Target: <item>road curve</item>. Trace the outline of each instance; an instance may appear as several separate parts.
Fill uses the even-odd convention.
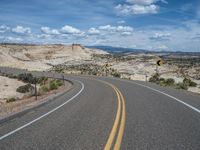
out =
[[[189,92],[176,90],[162,87],[149,83],[111,78],[88,76],[79,76],[65,75],[65,78],[74,82],[73,88],[62,96],[47,104],[36,108],[24,114],[0,124],[0,149],[4,150],[45,149],[52,150],[56,149],[83,150],[119,149],[128,150],[182,150],[199,150],[200,144],[200,113],[197,111],[200,110],[200,96]],[[38,72],[33,73],[39,76],[43,75],[57,78],[61,77],[61,74]],[[22,70],[6,68],[0,68],[4,72],[11,72],[20,73]]]

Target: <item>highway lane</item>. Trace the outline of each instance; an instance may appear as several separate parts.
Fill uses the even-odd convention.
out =
[[[184,102],[191,105],[200,110],[200,96],[189,92],[185,92],[167,88],[162,87],[152,84],[138,81],[116,80],[108,78],[102,78],[103,80],[108,81],[118,87],[123,94],[125,98],[126,102],[126,123],[123,141],[122,142],[122,149],[135,149],[133,150],[146,149],[158,150],[162,149],[167,150],[167,149],[180,150],[198,150],[200,147],[200,113],[182,104],[167,96],[152,90],[144,87],[145,86],[159,90],[165,92],[174,96],[178,98]],[[142,84],[143,86],[137,84]]]
[[[83,82],[85,87],[82,93],[69,103],[56,111],[31,125],[8,137],[0,141],[0,149],[92,149],[104,149],[112,133],[112,132],[118,111],[119,104],[118,102],[120,98],[120,103],[122,106],[122,97],[124,97],[125,107],[124,128],[124,132],[119,134],[120,125],[123,119],[122,114],[123,108],[120,109],[120,118],[117,126],[116,131],[111,148],[112,149],[117,142],[117,137],[122,136],[121,149],[134,150],[148,149],[156,150],[161,149],[166,150],[170,149],[179,150],[199,150],[200,144],[200,114],[187,106],[175,100],[170,97],[144,86],[147,86],[164,92],[177,98],[199,110],[200,108],[200,96],[189,92],[185,92],[167,88],[164,88],[153,84],[136,81],[131,81],[119,79],[99,77],[82,77],[69,75],[65,78],[72,80],[77,80]],[[0,136],[36,118],[58,106],[75,95],[81,89],[81,85],[79,83],[75,82],[73,89],[67,93],[65,95],[46,105],[36,109],[24,115],[7,122],[0,124]],[[48,74],[49,76],[60,77],[60,74]],[[114,86],[113,88],[102,81],[105,81]],[[37,73],[38,75],[45,73]],[[116,87],[116,91],[112,89]]]
[[[71,102],[51,114],[32,124],[10,136],[0,141],[0,149],[103,149],[106,143],[109,134],[112,127],[117,109],[117,97],[115,92],[109,86],[97,81],[88,81],[83,84],[85,84],[85,88],[83,92]],[[43,106],[20,117],[5,123],[1,125],[0,130],[1,136],[10,131],[24,124],[48,111],[57,106],[68,99],[64,96],[47,105]],[[72,95],[78,91],[71,91]],[[95,91],[99,89],[99,93]]]

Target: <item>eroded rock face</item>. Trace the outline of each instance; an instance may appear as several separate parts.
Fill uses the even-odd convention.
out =
[[[62,64],[69,61],[78,61],[91,60],[92,58],[92,54],[106,54],[106,52],[99,50],[86,48],[83,46],[79,44],[75,44],[68,46],[60,44],[52,45],[29,45],[7,44],[5,45],[0,45],[0,56],[1,66],[14,67],[24,69],[32,70],[36,70],[40,71],[47,70],[53,66],[54,65]]]

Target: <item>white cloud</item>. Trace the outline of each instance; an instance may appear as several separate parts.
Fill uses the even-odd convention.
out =
[[[140,28],[135,28],[133,32],[129,33],[123,32],[117,32],[120,34],[110,34],[109,30],[114,31],[116,31],[116,26],[107,25],[105,26],[101,26],[99,30],[106,33],[108,33],[104,35],[104,39],[101,38],[102,34],[95,39],[90,37],[85,39],[84,38],[84,43],[89,44],[93,44],[97,41],[100,42],[96,44],[98,44],[114,46],[116,46],[116,43],[121,46],[124,47],[134,47],[139,49],[156,50],[187,51],[200,51],[200,40],[200,36],[196,33],[200,33],[200,26],[198,22],[192,21],[188,21],[190,22],[184,22],[183,21],[182,26],[176,27],[178,26],[163,26],[165,25],[159,26],[152,26]]]
[[[119,26],[115,28],[117,29],[116,30],[120,32],[133,32],[133,28],[129,26]]]
[[[154,14],[158,13],[159,10],[159,6],[155,4],[157,3],[155,2],[161,1],[163,3],[167,3],[167,1],[163,0],[127,0],[126,2],[129,4],[119,4],[115,7],[119,14],[124,15],[129,15],[134,14],[132,15],[147,14]]]
[[[9,27],[5,25],[1,25],[0,28],[0,33],[3,33],[11,29]]]
[[[30,34],[31,33],[31,29],[27,27],[19,26],[18,26],[12,29],[13,34],[14,33],[21,34]]]
[[[160,8],[156,5],[153,5],[155,4],[144,6],[146,5],[127,5],[125,4],[123,5],[120,4],[116,6],[117,11],[118,10],[120,14],[124,15],[135,14],[133,15],[142,14],[153,14],[158,13],[159,9]]]
[[[126,36],[128,36],[132,34],[132,32],[122,32],[121,35]]]
[[[52,36],[49,34],[40,34],[35,36],[38,38],[50,38]]]
[[[60,34],[58,30],[54,29],[50,29],[49,27],[41,27],[41,29],[42,33],[46,34],[55,35],[59,35]]]
[[[95,35],[100,34],[100,31],[97,29],[92,27],[92,28],[89,29],[88,32],[90,35]]]
[[[116,23],[120,24],[124,24],[126,22],[123,20],[121,20]]]
[[[110,25],[106,25],[104,26],[100,26],[99,29],[101,30],[112,31],[116,29],[116,27]]]
[[[102,30],[112,32],[133,32],[133,28],[129,26],[116,26],[106,25],[104,26],[100,26],[99,29]]]
[[[110,25],[100,26],[96,28],[92,27],[86,30],[81,31],[77,32],[70,32],[70,34],[63,34],[60,29],[55,29],[61,33],[54,37],[51,33],[53,29],[49,28],[43,28],[39,34],[33,33],[28,36],[23,36],[16,34],[9,33],[7,34],[1,34],[0,41],[20,42],[51,43],[71,43],[75,42],[77,43],[81,43],[85,45],[99,44],[106,45],[115,46],[119,45],[123,47],[134,47],[139,49],[156,50],[171,50],[182,51],[180,50],[189,51],[200,51],[200,25],[198,20],[191,20],[186,22],[182,22],[181,26],[158,25],[154,25],[142,27],[138,27],[133,29],[131,26],[124,26],[120,25],[118,26]],[[89,33],[97,34],[95,36]]]
[[[78,34],[82,32],[78,29],[68,25],[64,25],[66,26],[62,27],[60,31],[64,34]]]
[[[158,40],[156,41],[165,40],[169,40],[171,36],[171,33],[156,33],[151,37],[149,38],[152,40]]]
[[[155,3],[159,1],[166,4],[169,3],[165,0],[127,0],[125,1],[131,4],[145,5],[150,5]]]
[[[15,42],[13,43],[18,42],[24,41],[22,40],[24,39],[17,37],[13,37],[9,36],[4,38],[4,42]]]
[[[128,3],[132,4],[145,5],[149,5],[154,3],[158,0],[127,0]]]
[[[81,32],[81,30],[78,34],[74,34],[72,35],[76,38],[84,38],[88,36],[85,32]]]

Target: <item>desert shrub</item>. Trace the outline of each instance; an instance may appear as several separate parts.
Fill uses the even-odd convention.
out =
[[[30,84],[26,84],[26,85],[21,86],[16,89],[17,92],[22,93],[26,93],[31,91],[33,91],[31,90],[35,88]]]
[[[46,77],[41,77],[37,79],[37,83],[41,85],[45,84],[45,82],[49,79]]]
[[[157,73],[153,75],[149,80],[149,82],[153,82],[163,86],[173,86],[175,84],[175,80],[171,78],[166,79],[162,78],[159,77],[161,76]]]
[[[31,73],[25,73],[23,74],[19,74],[17,78],[19,80],[24,81],[22,82],[28,83],[35,84],[33,83],[37,82],[36,77],[35,79]]]
[[[92,75],[97,75],[97,73],[94,69],[92,72]]]
[[[12,97],[13,98],[9,98],[5,101],[8,103],[16,101],[16,98]]]
[[[55,81],[56,80],[51,80],[53,81],[50,81],[49,89],[52,90],[58,89],[58,87]]]
[[[165,79],[164,78],[160,78],[159,81],[161,82],[165,82]]]
[[[158,73],[154,74],[151,78],[150,76],[149,82],[153,82],[158,83],[160,79],[160,75]]]
[[[8,74],[7,77],[10,78],[16,78],[16,75],[10,74]]]
[[[47,86],[43,85],[44,86],[41,86],[39,90],[41,94],[42,93],[46,93],[49,92],[49,88]]]
[[[175,81],[174,79],[170,78],[169,78],[165,80],[165,84],[166,86],[170,86],[174,85]]]
[[[58,80],[55,81],[57,86],[62,86],[63,85],[63,81],[61,80],[56,79]]]
[[[64,73],[64,69],[62,68],[57,68],[56,67],[55,72],[61,73]]]
[[[17,79],[17,75],[13,75],[13,78],[16,79]]]
[[[182,89],[187,90],[188,88],[188,86],[182,82],[178,83],[176,85],[177,90],[178,89]]]
[[[198,86],[197,85],[197,83],[193,81],[191,81],[189,86],[194,87]]]
[[[110,74],[114,77],[120,78],[122,76],[118,73],[117,72]]]
[[[34,76],[30,73],[22,73],[24,74],[19,74],[17,77],[17,79],[26,83],[34,84],[37,83],[41,85],[45,83],[44,82],[48,80],[48,78],[46,77],[37,77],[39,78],[33,77]]]
[[[194,82],[190,79],[186,78],[184,78],[183,83],[187,85],[187,86],[196,87],[197,85],[198,84]]]
[[[165,79],[163,78],[159,78],[157,82],[156,80],[156,83],[161,85],[164,86],[165,86]]]
[[[189,85],[191,81],[190,79],[186,78],[184,78],[183,81],[184,84],[188,86],[189,86]]]

